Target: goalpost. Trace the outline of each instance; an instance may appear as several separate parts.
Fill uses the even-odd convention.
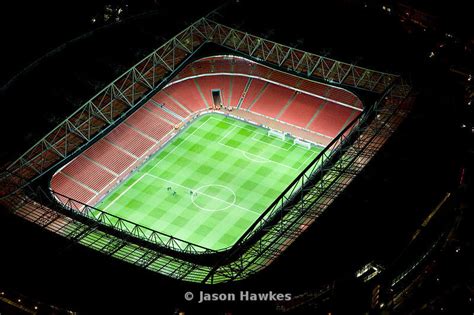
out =
[[[297,138],[294,139],[294,144],[300,145],[308,149],[308,150],[311,149],[311,143],[308,142]]]
[[[285,140],[285,133],[278,131],[277,130],[269,129],[267,135],[270,136],[278,137],[279,138],[283,141]]]
[[[286,137],[286,133],[278,131],[279,130],[269,129],[267,135],[273,137],[271,136],[276,137],[282,140],[283,141],[285,141]],[[309,150],[311,149],[311,143],[302,139],[294,138],[293,143],[294,144],[299,145]]]

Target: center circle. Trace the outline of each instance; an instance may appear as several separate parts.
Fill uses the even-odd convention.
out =
[[[199,187],[193,192],[191,198],[194,205],[200,209],[206,211],[220,211],[225,210],[234,205],[236,200],[236,195],[234,191],[228,187],[223,185],[214,184],[210,184]]]

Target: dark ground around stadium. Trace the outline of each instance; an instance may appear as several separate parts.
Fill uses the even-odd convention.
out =
[[[315,289],[334,281],[351,294],[341,294],[341,300],[352,305],[354,310],[364,308],[364,294],[351,279],[355,269],[372,260],[387,266],[397,257],[425,216],[441,199],[446,191],[450,191],[458,184],[460,167],[468,162],[464,152],[467,147],[466,136],[459,127],[465,116],[461,106],[463,91],[444,60],[456,54],[457,47],[432,61],[427,55],[440,39],[436,33],[425,34],[415,29],[410,35],[395,18],[364,8],[359,2],[343,1],[340,6],[334,4],[308,9],[309,2],[280,7],[268,3],[257,5],[242,0],[243,9],[228,20],[242,23],[245,30],[258,35],[267,34],[269,38],[316,53],[326,53],[333,58],[358,64],[383,71],[401,73],[407,76],[419,94],[413,112],[383,150],[320,219],[289,248],[285,254],[264,271],[246,281],[207,288],[216,292],[236,292],[240,290],[298,293]],[[189,304],[183,300],[184,292],[203,289],[198,285],[178,282],[116,260],[111,260],[94,251],[73,245],[66,240],[49,234],[0,210],[0,289],[10,290],[41,301],[86,313],[108,313],[115,312],[171,314],[176,307],[194,310],[188,314],[213,314],[218,311],[230,310],[237,314],[252,314],[258,309],[269,315],[274,306],[268,304]],[[26,66],[60,44],[95,28],[89,20],[103,9],[104,1],[67,1],[60,3],[16,3],[1,12],[9,17],[2,19],[2,35],[4,46],[0,81],[3,85]],[[91,55],[76,55],[68,51],[47,61],[47,66],[8,86],[1,94],[1,128],[3,161],[15,156],[55,124],[55,118],[71,112],[78,99],[70,96],[65,106],[61,105],[62,96],[80,92],[69,88],[50,88],[44,97],[40,95],[46,81],[53,85],[62,80],[54,76],[64,70],[60,64],[86,62]],[[172,16],[177,15],[187,23],[209,10],[204,7],[193,8],[196,4],[184,8],[182,4],[162,1],[159,7],[152,0],[129,3],[129,15],[153,8],[163,11],[162,25],[172,25],[164,37],[174,34],[181,28]],[[107,31],[108,41],[92,49],[98,51],[94,63],[106,62],[108,56],[128,45],[119,26]],[[462,22],[465,13],[460,9],[446,12],[445,22],[463,33]],[[90,50],[92,41],[77,45],[79,51]],[[110,71],[101,78],[105,82],[117,75]],[[41,101],[33,104],[33,96],[38,95]],[[68,84],[87,76],[83,73]],[[153,47],[142,47],[144,53]],[[216,7],[213,2],[207,8]]]

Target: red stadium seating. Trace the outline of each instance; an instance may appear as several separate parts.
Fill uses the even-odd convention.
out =
[[[305,94],[299,93],[294,99],[291,103],[282,114],[279,118],[279,120],[284,121],[297,126],[302,127],[306,127],[306,126],[321,107],[324,101],[318,98],[311,96]]]
[[[280,71],[274,70],[270,77],[270,80],[292,87],[298,87],[298,86],[301,80],[302,81],[299,77],[291,75],[288,74]]]
[[[98,166],[90,161],[85,157],[80,155],[70,162],[61,172],[71,177],[87,186],[96,191],[99,192],[108,184],[114,179],[114,175],[102,167]]]
[[[152,99],[156,102],[160,104],[162,104],[168,109],[169,109],[180,116],[180,117],[185,118],[189,116],[191,112],[190,111],[185,109],[173,100],[162,91],[152,97]]]
[[[315,82],[302,80],[299,88],[301,89],[317,95],[320,95],[329,99],[346,104],[359,108],[363,108],[362,104],[358,97],[346,90],[335,87],[330,86]]]
[[[166,93],[171,97],[175,99],[182,104],[192,112],[199,111],[197,110],[205,109],[206,107],[198,90],[193,80],[187,80],[172,85],[166,88]]]
[[[247,109],[252,105],[256,98],[262,91],[266,84],[267,83],[263,81],[258,79],[253,79],[247,92],[244,96],[244,98],[240,108],[245,109]]]
[[[154,151],[171,137],[177,124],[194,114],[207,108],[206,103],[213,106],[212,89],[220,90],[223,104],[236,107],[242,99],[241,109],[235,111],[240,115],[274,128],[285,126],[294,134],[303,133],[309,134],[320,143],[326,144],[342,130],[360,111],[335,103],[340,102],[362,109],[362,103],[355,95],[345,90],[320,83],[305,80],[296,76],[284,73],[242,58],[212,57],[190,63],[178,75],[183,81],[170,84],[161,91],[102,139],[96,142],[82,154],[74,159],[52,178],[51,186],[53,190],[85,203],[94,202],[119,179],[123,177],[149,154]],[[272,83],[277,83],[323,97],[314,96]],[[255,78],[249,76],[267,77],[267,81]],[[249,82],[248,91],[244,90]],[[227,75],[232,72],[239,75]],[[168,111],[175,113],[178,117]]]
[[[141,108],[127,119],[127,124],[155,139],[157,141],[164,137],[167,133],[173,129],[173,126],[167,123],[155,116],[150,114],[147,110]]]
[[[212,90],[221,90],[221,97],[224,105],[227,105],[226,100],[228,99],[228,95],[230,88],[230,76],[222,75],[218,75],[214,76],[207,76],[196,79],[200,87],[202,92],[208,103],[208,104],[213,105]]]
[[[147,138],[125,124],[121,124],[112,130],[105,138],[105,139],[129,152],[134,155],[138,157],[142,156],[155,142]]]
[[[212,73],[212,62],[211,64],[210,60],[203,60],[201,61],[199,60],[195,62],[192,65],[194,72],[195,75]]]
[[[327,97],[332,100],[350,105],[359,108],[363,107],[361,101],[352,93],[348,91],[322,83],[302,79],[294,75],[275,70],[268,67],[243,58],[219,56],[217,57],[210,57],[199,60],[185,67],[179,74],[179,78],[184,78],[195,75],[214,73],[228,73],[230,72],[261,77],[272,81],[303,90],[316,95]]]
[[[305,80],[301,80],[299,88],[302,90],[318,95],[325,97],[326,97],[327,94],[330,88],[330,86],[315,82]]]
[[[358,97],[357,97],[353,94],[345,90],[333,87],[334,88],[331,88],[327,96],[328,98],[350,105],[360,108],[362,108],[362,104]]]
[[[331,137],[335,137],[343,127],[344,127],[351,117],[355,117],[356,111],[352,109],[333,103],[326,103],[317,116],[313,121],[309,127],[309,129],[317,132]]]
[[[95,195],[95,193],[89,189],[86,188],[72,180],[62,173],[58,171],[53,177],[51,181],[51,189],[54,191],[67,196],[73,199],[80,201],[84,203],[88,203]],[[64,204],[67,201],[65,197],[57,196]]]
[[[235,62],[233,68],[234,73],[245,74],[251,74],[251,73],[253,69],[253,63],[247,60],[241,59],[235,59]]]
[[[255,63],[254,65],[253,63],[253,69],[251,73],[252,75],[263,78],[270,78],[272,75],[273,71],[272,69]]]
[[[167,112],[163,109],[158,106],[160,105],[157,105],[150,101],[146,104],[143,106],[148,109],[156,115],[156,116],[166,120],[167,123],[171,123],[172,127],[173,126],[180,122],[180,119]]]
[[[194,75],[194,70],[192,66],[190,65],[188,65],[177,74],[171,81],[172,82],[176,81],[180,79],[189,77]]]
[[[213,69],[212,73],[232,73],[233,71],[234,58],[228,58],[224,59],[220,58],[212,58]]]
[[[294,95],[295,91],[286,88],[271,84],[269,84],[261,96],[258,100],[250,109],[251,111],[259,113],[269,117],[275,118],[285,105],[289,102],[291,97]]]
[[[84,152],[87,157],[102,165],[108,169],[118,174],[120,174],[128,168],[136,159],[129,154],[126,153],[125,150],[121,150],[105,140],[106,139],[101,139]]]
[[[242,95],[244,91],[246,85],[249,79],[248,77],[238,76],[234,76],[233,75],[231,84],[232,86],[231,95],[231,99],[229,105],[234,107],[238,107],[237,106]]]

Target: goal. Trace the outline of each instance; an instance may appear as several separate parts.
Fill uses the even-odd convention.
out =
[[[308,142],[297,138],[294,139],[294,144],[296,144],[304,147],[308,149],[308,150],[311,149],[311,143]]]
[[[269,129],[268,132],[268,136],[272,136],[277,137],[284,141],[285,139],[285,133],[275,130],[271,129]]]

